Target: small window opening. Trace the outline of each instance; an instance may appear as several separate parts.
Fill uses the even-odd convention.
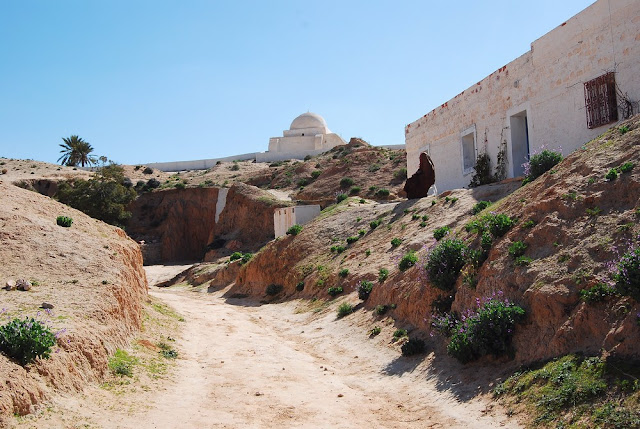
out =
[[[616,93],[615,76],[615,72],[609,72],[596,78],[584,83],[585,103],[588,129],[593,129],[617,121],[618,117]]]
[[[475,166],[476,161],[475,146],[475,140],[474,133],[472,132],[462,136],[462,147],[463,169],[463,173],[466,174],[472,171]]]

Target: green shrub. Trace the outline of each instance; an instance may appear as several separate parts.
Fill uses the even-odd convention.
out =
[[[466,260],[466,252],[469,250],[462,240],[456,239],[444,239],[437,244],[430,252],[427,258],[427,262],[425,268],[432,284],[437,287],[443,290],[451,290],[455,283],[461,270],[465,264]]]
[[[629,162],[625,162],[618,167],[619,172],[622,174],[630,172],[633,169],[634,165],[633,163]]]
[[[416,213],[415,213],[413,214],[412,215],[412,220],[416,220],[420,219],[420,215]]]
[[[341,179],[340,183],[340,187],[343,188],[347,188],[353,185],[354,184],[354,180],[353,179],[348,177],[345,177]]]
[[[365,252],[365,254],[367,257],[371,255],[371,251],[370,249],[366,249]]]
[[[533,261],[532,258],[525,256],[520,256],[515,258],[514,265],[519,266],[528,266]]]
[[[393,336],[396,340],[397,339],[407,336],[407,330],[403,329],[396,329],[393,334]]]
[[[535,226],[537,221],[530,219],[526,221],[522,224],[523,229],[524,228],[531,228]]]
[[[369,336],[371,337],[379,335],[381,333],[381,329],[380,327],[376,325],[369,331]]]
[[[377,305],[374,311],[375,311],[377,315],[383,315],[388,311],[389,307],[386,305]]]
[[[299,234],[302,231],[303,227],[302,225],[296,224],[294,225],[293,225],[287,230],[286,234],[295,236]]]
[[[363,236],[367,233],[366,232],[364,229],[362,229],[358,231],[358,235],[362,237]]]
[[[177,183],[173,186],[177,189],[185,189],[186,187],[186,185],[184,183],[180,182],[178,183]]]
[[[117,375],[131,377],[133,374],[133,368],[139,362],[136,358],[130,355],[125,351],[121,349],[117,349],[114,355],[109,359],[108,363],[108,367],[113,373]]]
[[[605,300],[609,297],[618,295],[618,292],[614,286],[603,283],[599,283],[594,286],[586,289],[580,290],[580,298],[584,301],[588,303],[592,303],[599,302]]]
[[[614,278],[617,290],[624,295],[629,295],[637,301],[640,301],[640,247],[636,247],[634,246],[620,258],[615,267]]]
[[[615,180],[618,176],[618,172],[616,168],[613,168],[609,170],[605,176],[606,179],[610,181],[611,181]]]
[[[330,250],[333,254],[334,252],[339,254],[342,253],[346,250],[346,247],[341,245],[335,245],[330,248]]]
[[[401,351],[403,356],[411,356],[424,353],[426,347],[424,341],[420,339],[410,339],[401,346]]]
[[[622,126],[618,129],[621,135],[627,134],[626,133],[630,130],[628,126],[627,125],[623,125],[625,126]]]
[[[345,278],[347,277],[349,273],[349,269],[345,268],[343,269],[341,269],[338,274],[340,277]]]
[[[243,255],[243,253],[241,252],[234,252],[230,257],[230,261],[234,261],[240,259],[242,259]]]
[[[333,297],[334,297],[342,293],[343,293],[343,288],[340,286],[336,286],[338,287],[332,287],[328,288],[328,294]]]
[[[161,349],[159,352],[164,358],[169,359],[176,359],[178,356],[178,352],[165,343],[159,343],[157,344]]]
[[[338,204],[343,201],[347,199],[348,198],[347,194],[343,193],[339,193],[336,197],[336,203],[338,203]]]
[[[516,258],[523,255],[526,250],[528,246],[524,242],[520,241],[516,241],[511,243],[508,249],[508,251],[509,255],[515,258]]]
[[[362,281],[361,281],[358,287],[358,293],[359,299],[363,300],[367,300],[371,292],[373,287],[373,283],[370,281],[364,280]]]
[[[391,245],[394,247],[399,247],[402,242],[402,240],[401,239],[396,237],[391,240]]]
[[[62,216],[58,216],[56,220],[57,224],[58,225],[64,227],[71,227],[73,221],[71,217]]]
[[[21,365],[25,365],[30,363],[39,357],[44,359],[49,358],[51,350],[56,341],[55,334],[43,323],[33,318],[27,317],[23,320],[16,318],[4,325],[0,327],[0,350],[9,357],[14,359]]]
[[[117,226],[122,227],[131,214],[126,208],[137,196],[135,190],[122,184],[124,180],[124,171],[121,166],[109,165],[99,169],[96,175],[89,180],[75,179],[60,183],[56,197],[61,202],[79,210],[92,217]]]
[[[443,238],[450,233],[450,229],[448,226],[445,226],[434,229],[433,234],[434,238],[438,241],[439,241]]]
[[[369,225],[371,229],[375,229],[376,228],[381,224],[382,220],[381,219],[377,219],[375,220],[370,222]]]
[[[516,219],[513,219],[504,214],[498,214],[491,212],[476,219],[469,223],[465,227],[468,232],[475,232],[480,235],[486,231],[490,232],[493,237],[497,238],[503,236],[516,223]]]
[[[297,181],[297,186],[299,187],[303,187],[308,185],[309,183],[309,179],[307,178],[303,178]]]
[[[394,178],[397,180],[405,180],[407,177],[407,170],[406,168],[402,168],[394,172]]]
[[[243,254],[241,260],[241,265],[245,264],[251,260],[253,256],[253,254],[248,252]]]
[[[266,290],[266,294],[270,296],[274,296],[278,294],[283,290],[283,286],[281,285],[275,284],[271,284],[267,286]]]
[[[322,171],[320,170],[315,170],[311,172],[311,176],[314,180],[318,178],[322,173]]]
[[[361,191],[361,187],[357,186],[352,186],[350,190],[350,195],[356,195]]]
[[[388,277],[389,273],[388,269],[384,268],[381,268],[379,271],[379,275],[378,279],[380,283],[384,282]]]
[[[479,201],[473,206],[472,210],[472,214],[476,215],[486,208],[490,206],[492,203],[488,201]]]
[[[558,152],[547,150],[546,149],[538,154],[531,156],[529,162],[525,164],[525,176],[529,181],[533,181],[559,163],[563,158],[562,154]]]
[[[359,235],[357,236],[351,236],[346,239],[347,244],[352,244],[358,241],[360,237]]]
[[[145,167],[144,171],[143,169],[143,174],[150,175],[148,174],[153,174],[153,169],[149,167]]]
[[[240,169],[239,164],[235,163],[233,163],[233,165],[228,168],[232,171],[238,171]]]
[[[378,189],[375,194],[379,197],[387,197],[390,195],[390,191],[388,189],[382,188],[380,189]]]
[[[497,356],[511,352],[511,342],[515,325],[523,320],[525,315],[524,309],[510,302],[492,298],[482,303],[476,311],[466,314],[464,320],[459,321],[453,333],[447,348],[448,353],[463,363],[470,361],[489,354]]]
[[[404,255],[403,256],[400,261],[398,266],[401,271],[405,271],[416,264],[418,261],[418,257],[415,251],[411,250]]]
[[[303,160],[306,161],[308,161],[312,159],[312,156],[310,155],[306,155]]]
[[[477,156],[474,168],[474,173],[470,182],[469,187],[472,188],[491,183],[496,181],[493,176],[491,172],[491,159],[488,153],[484,151]]]
[[[305,287],[304,281],[301,281],[297,283],[296,287],[296,291],[298,291],[299,292],[304,290],[304,285]]]
[[[344,317],[352,313],[353,311],[353,305],[348,303],[342,303],[338,308],[337,313],[337,317],[340,318]]]

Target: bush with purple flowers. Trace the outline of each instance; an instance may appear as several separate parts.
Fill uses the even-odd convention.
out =
[[[27,317],[23,320],[15,318],[6,324],[0,327],[0,351],[19,362],[23,366],[32,362],[38,357],[47,358],[50,356],[51,350],[56,341],[56,336],[47,325],[32,317]]]
[[[515,325],[523,320],[525,315],[524,309],[507,300],[500,299],[501,292],[496,296],[481,300],[476,298],[477,310],[468,310],[458,319],[450,315],[434,317],[432,325],[437,331],[451,338],[447,348],[448,353],[463,363],[471,361],[488,354],[496,356],[511,352],[511,342]]]
[[[624,295],[629,295],[637,301],[640,301],[640,247],[633,245],[628,252],[623,255],[616,265],[614,276],[616,287],[619,292]]]

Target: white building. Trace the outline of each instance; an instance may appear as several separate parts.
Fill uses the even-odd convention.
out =
[[[299,225],[304,225],[312,220],[320,214],[320,205],[307,205],[305,206],[300,206],[280,208],[274,211],[274,232],[276,238],[283,236],[291,226],[298,224]]]
[[[317,114],[308,112],[301,115],[294,119],[289,130],[285,130],[282,137],[273,137],[269,139],[268,151],[263,153],[256,153],[256,160],[259,162],[266,162],[290,159],[302,159],[308,155],[316,155],[329,150],[336,146],[346,144],[346,142],[338,135],[330,131],[323,117]]]
[[[561,148],[565,156],[600,134],[615,123],[637,113],[640,96],[640,0],[598,0],[589,7],[532,43],[529,51],[440,106],[405,127],[408,175],[413,174],[418,168],[420,151],[429,153],[435,165],[437,190],[441,191],[469,186],[477,156],[486,150],[495,168],[501,147],[505,152],[507,177],[517,177],[523,174],[522,165],[532,153],[539,152],[544,147],[552,149]]]

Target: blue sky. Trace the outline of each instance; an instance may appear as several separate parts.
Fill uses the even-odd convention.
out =
[[[591,0],[538,0],[534,2],[511,0],[457,1],[306,1],[76,0],[0,0],[0,156],[56,162],[62,137],[77,134],[94,145],[95,153],[124,164],[212,158],[266,150],[269,137],[280,136],[296,116],[309,110],[325,117],[330,128],[346,140],[355,135],[375,145],[404,144],[404,126],[529,50],[530,43],[591,4]]]

